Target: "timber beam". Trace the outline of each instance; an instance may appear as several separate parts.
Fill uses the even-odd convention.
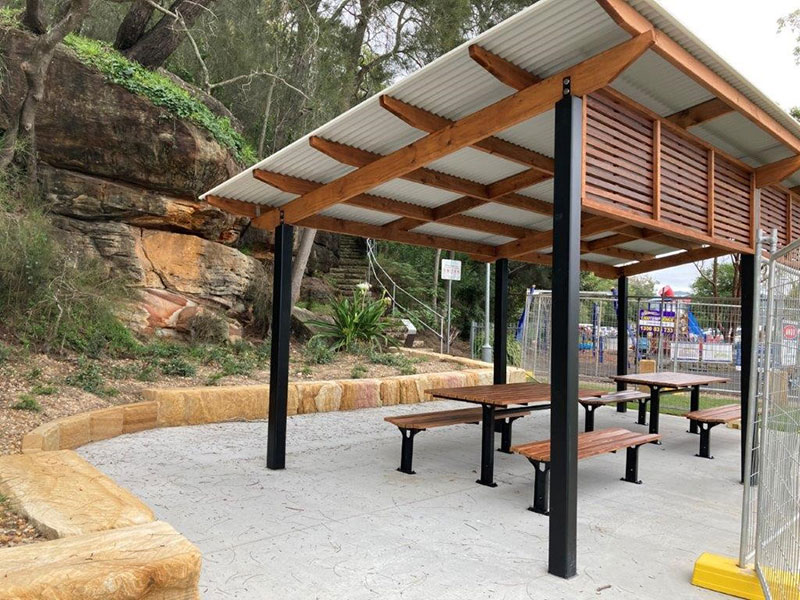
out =
[[[287,203],[270,214],[256,218],[252,223],[257,227],[278,222],[295,223],[369,190],[388,181],[402,176],[420,167],[487,138],[496,133],[523,122],[550,109],[563,95],[563,81],[570,80],[572,95],[583,96],[606,86],[656,42],[653,32],[647,32],[547,78],[529,87],[510,95],[416,141]]]
[[[663,32],[654,28],[652,23],[623,0],[596,0],[617,24],[632,35],[637,37],[647,32],[653,33],[655,37],[654,51],[663,58],[725,103],[796,153],[800,153],[800,140],[761,108],[747,98],[739,91],[673,40]]]
[[[502,83],[518,91],[526,88],[542,80],[541,79],[522,68],[510,62],[476,44],[472,44],[468,49],[470,57],[477,63]]]
[[[774,184],[779,183],[800,169],[800,155],[795,155],[781,160],[758,167],[755,171],[755,187],[760,188]]]
[[[717,247],[707,246],[700,248],[686,251],[659,258],[619,267],[619,274],[622,276],[631,276],[676,266],[726,255],[731,252]]]
[[[734,111],[728,104],[718,98],[714,98],[707,101],[677,112],[666,117],[665,119],[684,129],[699,125]]]

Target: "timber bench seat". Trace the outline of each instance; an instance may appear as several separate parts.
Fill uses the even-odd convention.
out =
[[[450,410],[385,417],[384,420],[398,427],[402,435],[401,464],[397,471],[409,474],[415,474],[412,468],[413,456],[413,438],[419,432],[434,428],[462,424],[479,424],[482,420],[482,407]],[[522,406],[497,410],[495,414],[495,430],[501,432],[501,451],[510,453],[511,439],[511,425],[514,420],[530,414],[532,410],[543,408],[549,408],[549,405],[538,405],[534,407]]]
[[[741,407],[737,404],[733,404],[688,412],[683,415],[693,423],[699,426],[700,442],[700,448],[699,452],[696,456],[710,459],[714,457],[710,455],[710,430],[714,427],[720,424],[726,424],[741,418]]]
[[[660,434],[640,433],[621,428],[613,428],[578,434],[578,460],[616,451],[627,448],[625,475],[622,480],[634,483],[641,483],[638,478],[638,447],[660,440]],[[549,514],[549,479],[551,456],[550,439],[513,446],[511,451],[527,458],[535,468],[533,504],[529,510],[542,514]]]
[[[585,432],[590,432],[594,430],[594,412],[599,407],[612,404],[619,405],[634,401],[641,403],[646,402],[650,397],[649,393],[636,390],[622,390],[598,396],[589,396],[579,397],[579,402],[585,410]]]

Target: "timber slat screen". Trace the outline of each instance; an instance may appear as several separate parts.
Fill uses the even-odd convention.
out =
[[[761,211],[760,216],[761,228],[767,231],[778,230],[778,242],[780,247],[787,245],[787,227],[788,221],[787,217],[789,209],[789,192],[775,186],[768,186],[761,189]]]
[[[690,231],[735,243],[742,249],[752,248],[751,216],[753,201],[752,180],[754,171],[745,164],[710,147],[707,143],[648,111],[616,92],[601,91],[588,96],[586,104],[585,170],[584,198],[593,203],[600,203],[646,219],[657,221],[668,228],[674,226],[685,232]],[[784,197],[783,203],[775,199],[768,209],[768,221],[785,232],[789,218],[787,199],[790,192],[773,185],[767,195]],[[800,210],[796,217],[800,227]]]

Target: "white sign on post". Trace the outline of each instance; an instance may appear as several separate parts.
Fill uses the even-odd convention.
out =
[[[461,277],[461,261],[450,259],[442,259],[441,264],[441,280],[447,280],[460,281]]]

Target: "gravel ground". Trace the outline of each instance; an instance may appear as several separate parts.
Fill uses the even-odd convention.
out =
[[[43,541],[44,539],[26,518],[12,511],[7,505],[4,499],[0,496],[0,548],[15,546],[38,541]]]

